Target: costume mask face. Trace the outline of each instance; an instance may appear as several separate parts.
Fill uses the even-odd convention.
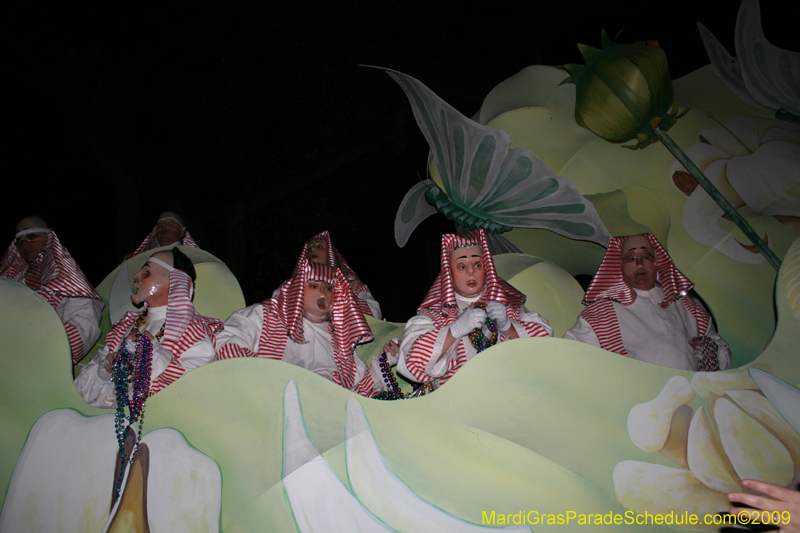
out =
[[[308,260],[315,263],[322,264],[327,264],[327,250],[325,242],[321,240],[316,240],[310,242],[308,246]]]
[[[160,245],[165,246],[178,242],[183,238],[184,232],[183,226],[174,220],[166,219],[165,216],[172,216],[172,213],[164,213],[156,226],[156,236]]]
[[[15,244],[16,247],[23,259],[28,264],[34,263],[34,261],[45,247],[47,240],[47,233],[28,233],[30,234],[23,235],[16,239]]]
[[[318,323],[330,320],[331,308],[334,296],[334,291],[333,286],[325,282],[310,280],[305,282],[304,293],[304,317],[310,321]]]
[[[451,273],[453,283],[453,287],[456,293],[463,297],[473,297],[482,293],[485,283],[485,274],[482,255],[480,247],[476,246],[457,248],[450,253]]]
[[[656,264],[656,257],[651,244],[648,238],[644,236],[633,236],[625,240],[622,245],[622,254],[621,265],[623,278],[631,287],[641,290],[651,290],[655,285],[657,273]]]
[[[155,263],[148,261],[140,271],[133,276],[134,284],[133,282],[134,293],[131,297],[132,302],[137,305],[146,302],[153,307],[159,307],[167,304],[168,300],[169,280],[169,272],[161,266]],[[157,254],[158,258],[164,261],[165,259],[161,256],[167,254]],[[168,263],[171,263],[171,257]]]

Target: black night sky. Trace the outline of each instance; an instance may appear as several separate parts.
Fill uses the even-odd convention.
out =
[[[393,225],[397,208],[406,191],[426,174],[427,147],[402,90],[383,72],[356,66],[366,63],[395,69],[418,78],[468,117],[474,114],[491,88],[530,64],[583,63],[575,43],[599,46],[601,28],[625,42],[656,39],[667,53],[674,79],[709,63],[695,24],[700,20],[733,52],[733,36],[738,4],[735,0],[654,2],[560,0],[556,2],[429,2],[418,8],[395,2],[296,3],[236,5],[226,3],[149,7],[117,3],[52,12],[27,4],[6,15],[2,41],[6,60],[3,157],[5,199],[1,226],[10,242],[17,219],[34,213],[44,217],[96,285],[148,234],[161,210],[177,210],[200,245],[226,262],[239,279],[248,305],[264,298],[289,275],[305,238],[329,228],[335,244],[381,303],[386,319],[405,322],[414,312],[438,270],[439,235],[454,228],[442,215],[430,218],[419,227],[404,250],[395,245]],[[798,49],[783,1],[761,0],[762,20],[767,38],[782,48]]]

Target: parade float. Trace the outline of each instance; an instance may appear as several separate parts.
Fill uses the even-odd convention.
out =
[[[702,27],[712,64],[673,82],[674,100],[664,96],[658,122],[643,111],[627,151],[609,131],[592,131],[579,69],[531,66],[495,87],[473,119],[451,115],[420,81],[395,72],[432,147],[430,179],[411,189],[397,213],[396,237],[401,245],[419,221],[439,211],[463,226],[493,231],[498,272],[528,296],[528,305],[550,319],[558,336],[571,326],[581,308],[582,290],[572,276],[595,273],[609,236],[653,231],[710,309],[734,356],[731,371],[697,374],[643,363],[587,345],[558,338],[522,339],[492,347],[463,367],[443,388],[419,398],[384,402],[360,397],[304,369],[276,361],[245,359],[222,361],[199,368],[147,400],[140,451],[126,468],[121,498],[113,500],[118,450],[113,413],[87,406],[73,386],[66,333],[49,303],[22,285],[0,279],[0,502],[0,531],[342,531],[583,530],[587,524],[600,531],[648,531],[721,528],[713,519],[730,507],[724,494],[741,489],[741,479],[753,477],[788,487],[800,481],[800,238],[800,131],[797,93],[781,89],[798,86],[798,53],[774,49],[760,33],[757,3],[743,2],[735,62]],[[196,306],[200,313],[222,319],[245,304],[235,279],[220,261],[202,251],[185,250],[198,269]],[[656,135],[665,130],[775,255],[778,264],[769,261]],[[97,287],[106,302],[105,330],[124,308],[130,277],[146,258],[132,258]],[[390,338],[401,336],[403,324],[369,320],[376,340],[358,355],[370,360]],[[602,49],[583,49],[589,69]],[[659,525],[646,521],[647,514],[673,518]],[[471,127],[483,140],[468,150]],[[699,516],[700,523],[687,525],[687,515]],[[614,49],[605,37],[602,51]]]

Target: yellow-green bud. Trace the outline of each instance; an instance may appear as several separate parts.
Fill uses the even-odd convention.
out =
[[[577,45],[585,60],[585,65],[570,64],[564,66],[571,76],[561,83],[574,83],[576,87],[575,119],[578,124],[610,142],[622,143],[636,138],[639,142],[634,148],[642,148],[655,141],[652,130],[660,125],[663,130],[669,129],[676,120],[677,106],[667,64],[666,54],[657,46],[612,43],[603,30],[602,35],[602,50],[581,44]]]

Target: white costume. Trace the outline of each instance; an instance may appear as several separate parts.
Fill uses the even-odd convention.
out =
[[[663,366],[690,371],[726,370],[730,368],[731,356],[728,344],[717,334],[710,316],[700,303],[692,299],[688,294],[693,285],[676,267],[667,253],[651,233],[646,233],[656,257],[657,283],[651,290],[636,290],[623,280],[621,265],[622,244],[627,237],[615,237],[610,241],[607,253],[583,300],[586,307],[573,327],[565,333],[564,338],[583,342],[639,360]],[[708,353],[702,354],[702,347],[692,348],[688,341],[697,337],[703,338]]]
[[[398,373],[415,382],[424,383],[433,381],[436,386],[443,384],[470,359],[479,353],[467,336],[456,339],[446,352],[442,353],[450,326],[465,310],[477,302],[495,301],[505,305],[508,318],[520,337],[552,336],[552,329],[546,319],[524,307],[525,296],[497,275],[483,230],[478,230],[462,235],[447,234],[442,237],[441,270],[416,315],[407,322],[400,345],[400,357],[397,367]],[[478,296],[467,298],[456,293],[452,286],[450,253],[454,248],[477,244],[481,249],[483,267],[485,275],[483,292]],[[498,342],[503,342],[509,338],[500,332]]]
[[[663,308],[659,305],[664,298],[664,292],[657,284],[651,291],[634,290],[638,298],[628,307],[613,301],[613,306],[622,336],[622,340],[629,357],[658,365],[680,369],[698,371],[699,365],[693,349],[687,341],[699,335],[697,321],[685,305],[673,305]],[[565,333],[564,338],[578,341],[601,347],[600,341],[588,321],[581,316],[573,327]],[[713,323],[709,323],[706,335],[715,341],[719,347],[719,366],[721,370],[730,369],[731,360],[729,345],[716,333]]]
[[[73,364],[79,362],[94,345],[101,333],[99,325],[104,304],[77,264],[52,230],[45,228],[32,228],[18,233],[17,235],[28,233],[47,233],[47,243],[31,265],[27,265],[13,242],[7,250],[0,265],[0,276],[26,285],[48,301],[54,309],[64,325],[70,346]]]
[[[356,347],[374,338],[349,288],[349,284],[339,269],[307,261],[306,256],[302,255],[292,279],[282,287],[277,297],[235,312],[226,320],[223,331],[217,335],[217,358],[258,357],[280,360],[303,367],[361,395],[372,397],[381,392],[383,385],[378,359],[374,358],[369,367],[357,356]],[[304,287],[307,280],[323,281],[335,287],[332,307],[332,320],[320,323],[314,323],[304,318]]]
[[[214,334],[223,324],[218,320],[198,315],[190,301],[191,280],[187,274],[179,270],[174,270],[170,272],[169,299],[168,306],[146,307],[144,313],[128,312],[114,327],[106,337],[106,344],[82,370],[75,380],[75,384],[85,401],[91,405],[103,408],[116,408],[116,392],[111,373],[105,370],[106,356],[120,349],[121,343],[125,342],[129,351],[136,349],[127,337],[135,329],[141,333],[149,332],[154,336],[149,395],[155,394],[188,372],[215,360]],[[137,320],[145,323],[137,327]],[[164,335],[159,342],[158,335]]]

